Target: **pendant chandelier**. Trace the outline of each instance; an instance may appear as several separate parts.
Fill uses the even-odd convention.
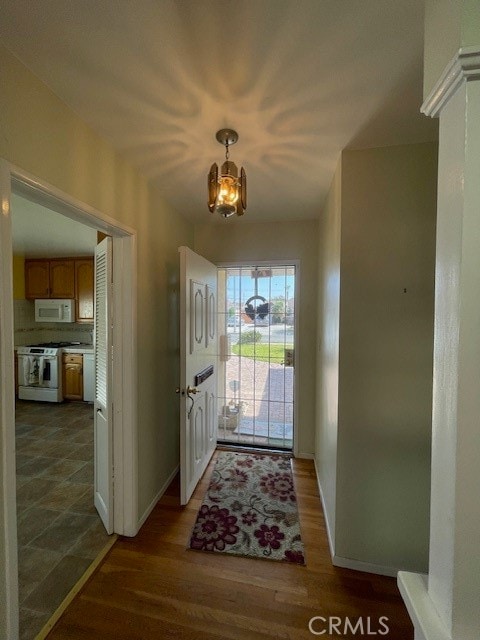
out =
[[[213,164],[208,175],[208,207],[211,212],[220,214],[222,217],[226,218],[235,214],[239,216],[243,215],[246,208],[246,175],[242,166],[239,177],[235,163],[229,160],[229,146],[236,143],[238,139],[238,135],[236,131],[229,129],[221,129],[216,134],[217,141],[225,146],[225,160],[219,172],[217,163]]]

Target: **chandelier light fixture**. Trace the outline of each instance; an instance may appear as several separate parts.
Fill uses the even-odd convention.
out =
[[[211,212],[220,214],[222,217],[226,218],[235,214],[239,216],[243,215],[246,208],[246,175],[242,166],[239,176],[235,163],[229,160],[229,147],[237,142],[238,138],[237,132],[231,129],[221,129],[216,134],[216,140],[225,146],[225,160],[219,172],[217,163],[212,164],[208,177],[208,207]]]

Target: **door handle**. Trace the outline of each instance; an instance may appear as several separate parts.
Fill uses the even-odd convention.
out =
[[[196,394],[200,392],[199,391],[196,387],[190,387],[190,385],[188,385],[186,391],[187,396],[190,400],[191,401],[191,405],[188,411],[187,416],[189,419],[194,406],[195,400],[192,394]]]
[[[178,386],[175,390],[175,393],[178,394],[185,395],[186,392],[188,394],[186,395],[200,393],[200,392],[196,387],[192,387],[188,386],[186,390],[182,389]]]
[[[194,404],[195,400],[193,396],[201,391],[195,387],[188,385],[186,390],[179,387],[175,388],[175,393],[183,396],[187,396],[191,402],[191,405],[187,413],[187,418],[191,418],[190,417]]]

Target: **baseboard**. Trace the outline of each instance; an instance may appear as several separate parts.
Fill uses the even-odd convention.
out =
[[[295,457],[301,459],[309,459],[314,460],[314,454],[310,453],[300,453],[300,452],[295,454]]]
[[[136,535],[139,531],[154,508],[157,503],[163,495],[170,484],[178,472],[180,468],[178,464],[164,483],[159,491],[155,496],[147,508],[142,516],[139,520],[137,526]]]
[[[328,540],[333,565],[343,568],[392,577],[396,577],[400,570],[399,568],[373,564],[357,560],[336,555],[332,535],[331,528],[323,492],[319,476],[316,459],[314,459],[317,482],[325,520]]]
[[[392,577],[396,577],[399,569],[392,567],[377,565],[339,556],[335,554],[335,550],[328,513],[325,502],[324,495],[319,476],[316,460],[314,458],[316,476],[325,520],[329,547],[332,559],[332,565],[340,567],[370,573]]]
[[[334,566],[380,575],[392,577],[396,577],[399,570],[398,568],[372,564],[348,558],[341,557],[335,555],[332,559]]]
[[[332,558],[332,562],[335,555],[335,550],[334,545],[329,518],[323,491],[320,480],[318,470],[316,459],[314,457],[314,464],[317,482],[325,521],[326,525],[327,535],[330,552]]]
[[[451,640],[451,636],[448,631],[443,621],[440,617],[428,591],[428,576],[424,574],[418,574],[410,572],[400,571],[398,575],[397,582],[400,592],[415,629],[415,638],[427,640]]]

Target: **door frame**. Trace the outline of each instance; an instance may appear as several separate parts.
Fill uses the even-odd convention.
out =
[[[18,634],[18,578],[17,555],[15,455],[15,413],[13,369],[14,339],[12,273],[12,232],[10,200],[12,190],[71,219],[104,232],[113,237],[114,288],[113,295],[114,337],[112,393],[113,414],[114,516],[114,533],[133,537],[138,532],[137,405],[137,325],[136,304],[137,278],[136,231],[113,218],[76,199],[46,182],[0,158],[0,399],[0,475],[2,486],[0,493],[0,567],[0,576],[0,599],[6,603],[5,619],[0,621],[0,637],[5,629],[8,638],[16,638]]]
[[[298,457],[298,401],[300,385],[300,375],[298,341],[299,340],[300,284],[300,259],[288,259],[282,260],[277,259],[273,260],[248,260],[216,263],[217,269],[254,266],[264,267],[271,266],[288,266],[290,265],[295,267],[295,298],[294,321],[294,405],[293,450],[294,457]]]

